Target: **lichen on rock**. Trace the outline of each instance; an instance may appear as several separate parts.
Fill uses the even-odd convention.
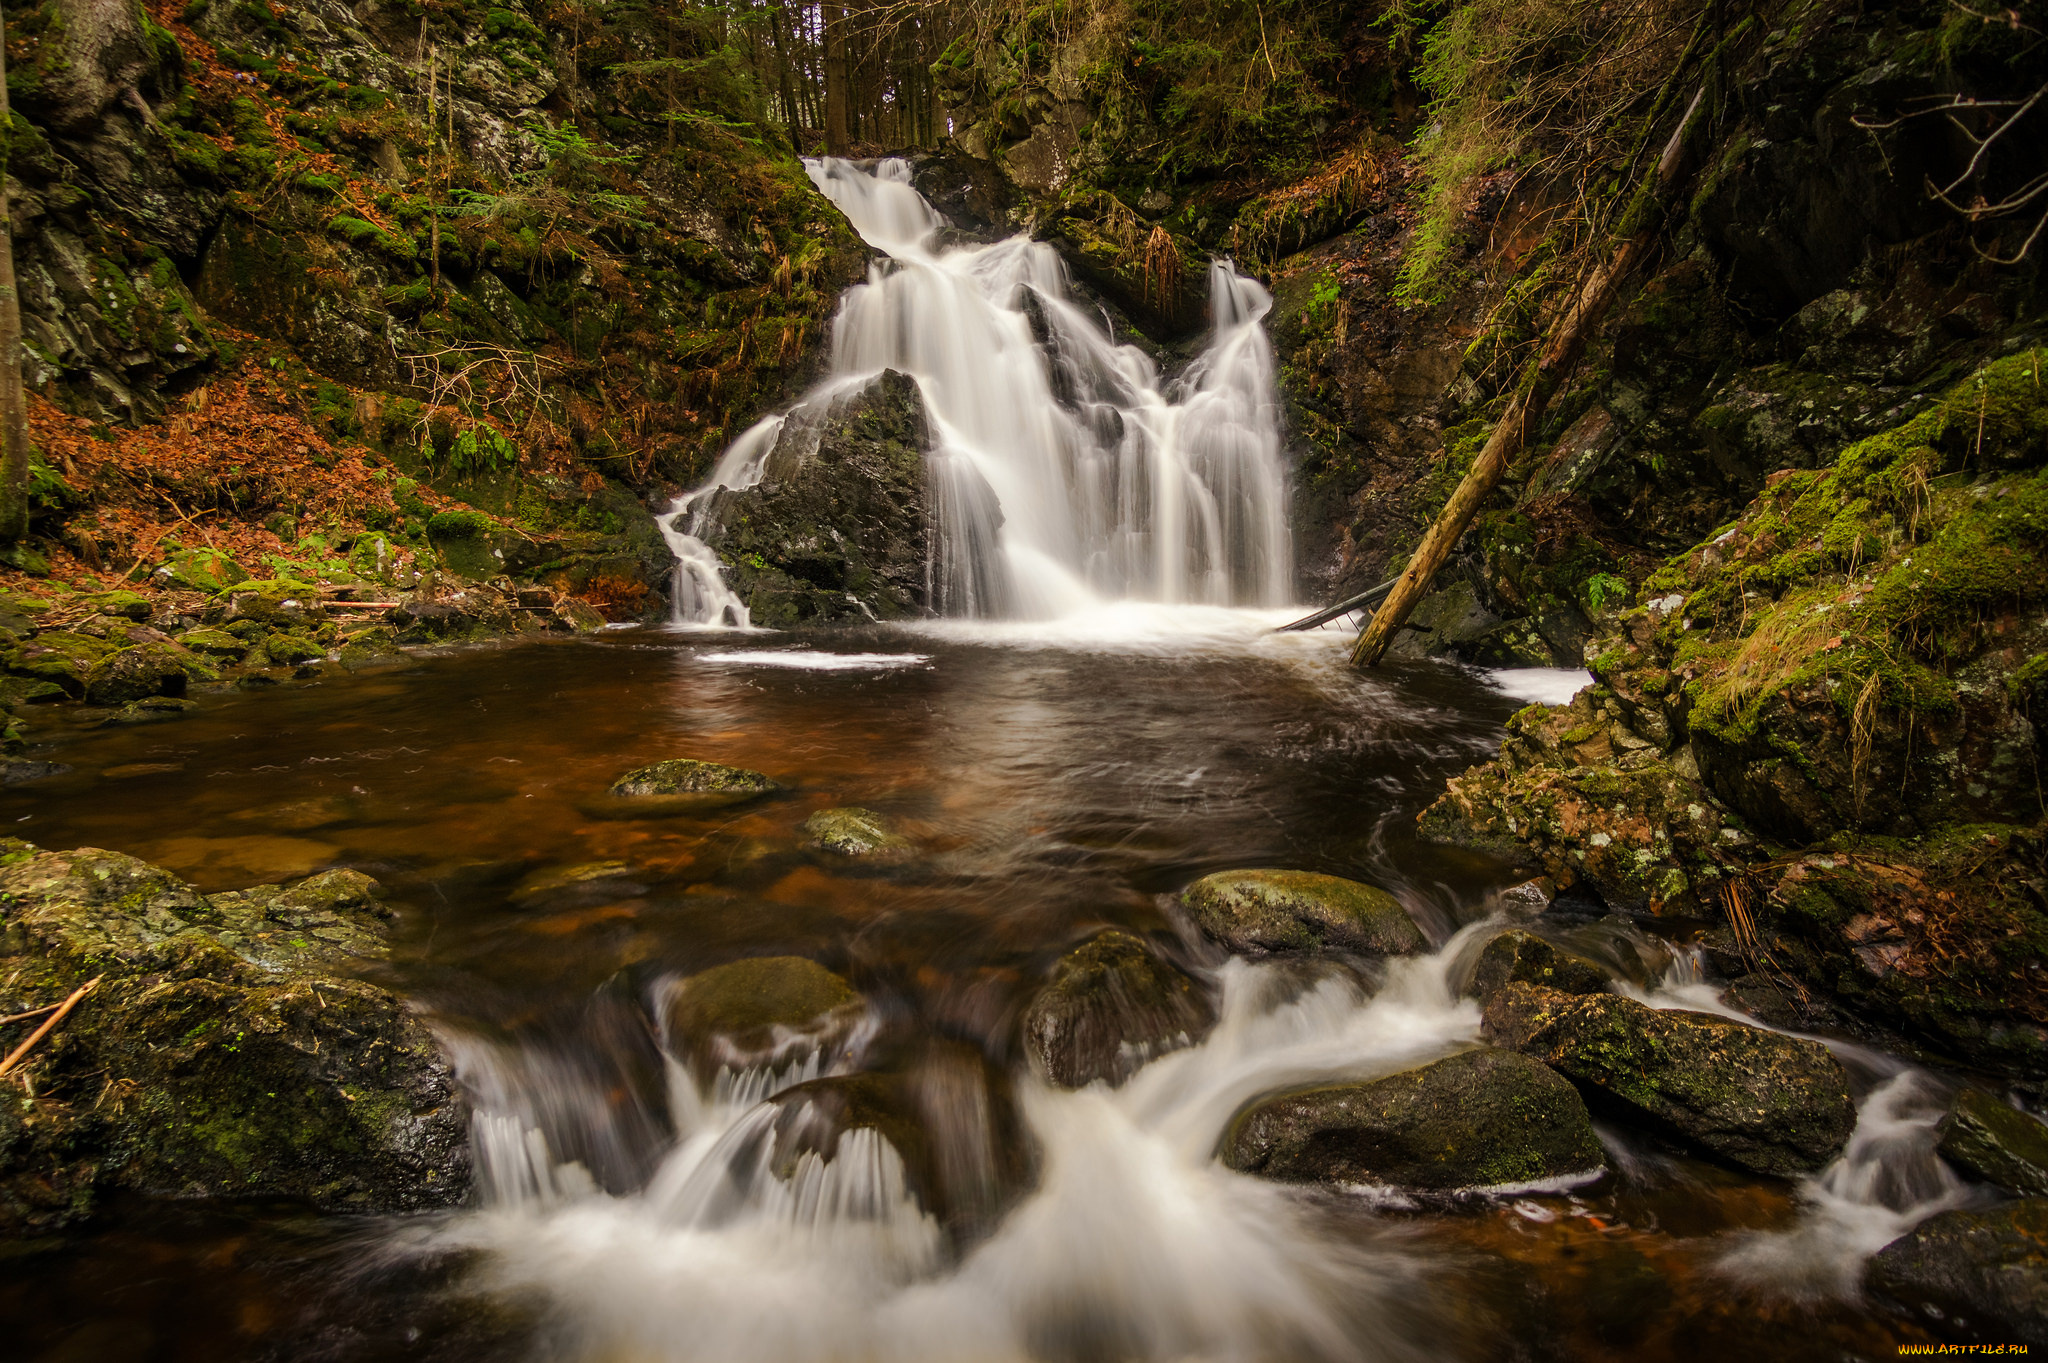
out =
[[[1377,887],[1326,874],[1278,869],[1224,871],[1201,878],[1181,893],[1180,902],[1202,931],[1234,952],[1258,954],[1329,949],[1398,956],[1426,949],[1429,941],[1397,899]]]

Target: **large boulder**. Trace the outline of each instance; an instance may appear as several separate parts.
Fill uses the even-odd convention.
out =
[[[1938,1152],[1952,1164],[1970,1174],[2023,1196],[2048,1196],[2048,1127],[2035,1117],[2018,1110],[1981,1089],[1966,1088],[1959,1092],[1939,1127]]]
[[[1025,1045],[1052,1083],[1073,1089],[1102,1078],[1116,1084],[1152,1056],[1199,1038],[1214,1024],[1214,1012],[1206,996],[1186,974],[1156,959],[1143,941],[1129,932],[1110,928],[1064,955],[1055,967],[1053,977],[1028,1006],[1024,1020]]]
[[[732,590],[747,603],[754,624],[783,627],[804,623],[919,618],[936,604],[928,599],[931,524],[925,464],[931,434],[916,381],[895,371],[885,371],[860,392],[823,397],[794,409],[785,421],[758,483],[746,489],[719,489],[707,505],[699,536],[720,555]]]
[[[155,1194],[300,1198],[329,1211],[398,1211],[445,1205],[462,1197],[468,1185],[467,1117],[449,1068],[427,1027],[401,996],[361,977],[386,952],[386,916],[375,881],[352,871],[333,872],[296,884],[207,897],[162,869],[118,853],[87,849],[58,854],[11,841],[0,845],[0,968],[6,978],[0,1011],[18,1012],[58,1001],[89,979],[101,982],[28,1059],[34,1097],[0,1104],[0,1226],[16,1232],[56,1228],[89,1211],[100,1191],[121,1188]]]
[[[1371,1082],[1328,1085],[1262,1100],[1237,1117],[1224,1141],[1223,1159],[1232,1168],[1281,1180],[1376,1185],[1430,1191],[1521,1185],[1590,1174],[1605,1168],[1605,1158],[1583,1101],[1572,1085],[1543,1065],[1511,1051],[1483,1047]]]
[[[1985,1210],[1954,1210],[1937,1214],[1879,1252],[1868,1266],[1866,1280],[1871,1290],[1918,1311],[1941,1332],[1974,1342],[2003,1341],[2048,1348],[2048,1198],[2031,1198]]]
[[[1376,887],[1330,875],[1281,869],[1255,869],[1220,872],[1200,879],[1181,893],[1181,903],[1203,932],[1237,954],[1334,949],[1389,955],[1415,953],[1428,947],[1427,938],[1395,897]]]
[[[1483,1023],[1486,1039],[1542,1061],[1569,1078],[1593,1103],[1744,1169],[1766,1175],[1791,1176],[1821,1169],[1841,1150],[1856,1122],[1846,1071],[1825,1045],[1756,1028],[1718,1015],[1657,1009],[1611,994],[1574,995],[1521,982],[1510,982],[1487,1003]]]

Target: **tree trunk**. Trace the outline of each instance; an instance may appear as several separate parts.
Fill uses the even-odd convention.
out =
[[[1678,180],[1685,141],[1704,100],[1704,87],[1694,98],[1666,146],[1651,180],[1623,218],[1624,239],[1611,257],[1588,278],[1577,299],[1557,325],[1533,373],[1512,398],[1479,455],[1411,557],[1383,605],[1375,612],[1356,642],[1351,660],[1360,668],[1375,667],[1480,508],[1540,423],[1548,404],[1598,328],[1621,282],[1655,243],[1663,216],[1658,210]]]
[[[29,466],[21,360],[22,355],[19,301],[12,247],[12,221],[4,190],[11,143],[11,114],[7,97],[4,50],[4,22],[0,22],[0,212],[6,212],[5,221],[0,221],[0,543],[16,543],[27,536],[29,513]]]
[[[828,155],[845,156],[849,146],[849,73],[847,59],[845,25],[842,7],[836,4],[824,4],[822,8],[825,98],[825,141]]]

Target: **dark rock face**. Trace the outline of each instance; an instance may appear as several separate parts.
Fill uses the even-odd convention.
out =
[[[1216,873],[1201,879],[1182,892],[1181,903],[1206,934],[1234,952],[1247,954],[1334,949],[1385,955],[1409,954],[1427,948],[1427,939],[1398,901],[1381,889],[1335,876],[1288,870],[1259,869]]]
[[[1486,1048],[1462,1053],[1421,1068],[1367,1083],[1327,1086],[1263,1100],[1240,1115],[1225,1138],[1223,1159],[1232,1168],[1282,1180],[1375,1185],[1429,1191],[1522,1184],[1602,1170],[1606,1161],[1583,1101],[1571,1085],[1540,1063],[1509,1051]]]
[[[931,528],[925,467],[930,434],[915,380],[888,370],[859,393],[832,398],[821,411],[801,406],[790,414],[756,487],[714,493],[701,538],[721,555],[731,587],[748,604],[755,624],[777,627],[842,620],[915,618],[927,612]]]
[[[1938,1151],[1946,1160],[1968,1173],[2021,1196],[2048,1197],[2048,1126],[1980,1089],[1962,1089],[1940,1125]]]
[[[1938,1331],[1975,1342],[2010,1341],[2048,1348],[2048,1199],[2031,1198],[1987,1210],[1953,1210],[1932,1217],[1880,1252],[1868,1265],[1867,1287],[1906,1306],[1920,1308]]]
[[[1856,1122],[1845,1070],[1826,1047],[1707,1014],[1655,1009],[1615,995],[1573,995],[1520,982],[1507,984],[1486,1006],[1483,1030],[1490,1041],[1545,1062],[1576,1084],[1597,1107],[1609,1107],[1741,1168],[1762,1174],[1788,1176],[1820,1170],[1841,1150]]]
[[[1495,937],[1484,950],[1476,966],[1468,993],[1475,998],[1488,999],[1513,981],[1557,989],[1569,994],[1592,994],[1606,991],[1607,974],[1593,963],[1558,948],[1542,938],[1524,931],[1512,930]]]
[[[376,881],[351,871],[332,872],[298,883],[206,897],[161,869],[116,853],[88,849],[52,854],[12,841],[0,850],[0,944],[12,982],[3,1001],[10,1010],[56,1001],[93,976],[102,981],[29,1060],[37,1097],[0,1112],[0,1225],[15,1234],[52,1229],[90,1212],[97,1191],[116,1187],[172,1195],[297,1197],[329,1210],[392,1211],[445,1205],[461,1198],[468,1185],[467,1115],[450,1071],[426,1026],[399,996],[358,976],[385,951],[385,911]]]
[[[644,798],[695,795],[736,796],[744,797],[765,794],[782,788],[775,782],[761,773],[692,759],[670,759],[625,773],[612,784],[608,793],[617,798]]]
[[[1060,958],[1052,979],[1027,1008],[1023,1025],[1026,1044],[1052,1083],[1073,1089],[1104,1078],[1115,1084],[1128,1076],[1145,1057],[1201,1037],[1214,1023],[1213,1009],[1192,978],[1155,958],[1140,938],[1112,928]]]

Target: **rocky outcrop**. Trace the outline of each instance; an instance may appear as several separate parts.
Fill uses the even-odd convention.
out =
[[[1991,1209],[1945,1211],[1925,1221],[1878,1253],[1869,1264],[1865,1280],[1869,1290],[1907,1307],[1939,1334],[1973,1343],[2008,1342],[2048,1348],[2048,1199],[2031,1198]]]
[[[99,1195],[117,1189],[181,1196],[300,1198],[328,1210],[388,1211],[447,1205],[468,1189],[467,1115],[451,1072],[428,1029],[403,998],[365,976],[385,954],[389,914],[376,881],[353,871],[333,871],[300,882],[209,896],[135,858],[88,848],[58,854],[10,840],[0,852],[0,947],[9,981],[0,1003],[11,1014],[54,1003],[90,979],[100,982],[27,1061],[31,1095],[0,1106],[0,1222],[12,1235],[51,1230],[90,1214]]]
[[[1574,995],[1519,982],[1505,985],[1485,1007],[1484,1030],[1488,1040],[1546,1063],[1577,1085],[1591,1103],[1753,1173],[1784,1176],[1818,1171],[1840,1152],[1856,1122],[1846,1072],[1824,1045],[1755,1028],[1717,1015],[1656,1009],[1610,994]]]
[[[1224,1140],[1223,1159],[1232,1168],[1281,1180],[1383,1186],[1426,1192],[1505,1187],[1594,1175],[1605,1168],[1605,1157],[1585,1107],[1574,1087],[1541,1064],[1510,1051],[1483,1048],[1371,1082],[1325,1086],[1262,1100],[1236,1118]]]
[[[932,527],[925,467],[931,436],[916,381],[887,370],[858,392],[822,397],[791,411],[756,486],[715,492],[700,537],[721,555],[732,590],[748,604],[755,624],[776,627],[841,620],[914,618],[927,612]]]
[[[1329,949],[1394,956],[1423,950],[1428,944],[1425,936],[1396,898],[1376,887],[1330,875],[1300,871],[1259,869],[1215,873],[1194,883],[1181,893],[1180,903],[1201,930],[1233,952],[1248,954]]]
[[[1050,981],[1029,1004],[1023,1020],[1024,1043],[1046,1077],[1057,1086],[1075,1088],[1103,1079],[1116,1084],[1153,1056],[1200,1039],[1216,1021],[1213,1008],[1200,988],[1184,973],[1157,959],[1140,937],[1111,928],[1059,958]]]

